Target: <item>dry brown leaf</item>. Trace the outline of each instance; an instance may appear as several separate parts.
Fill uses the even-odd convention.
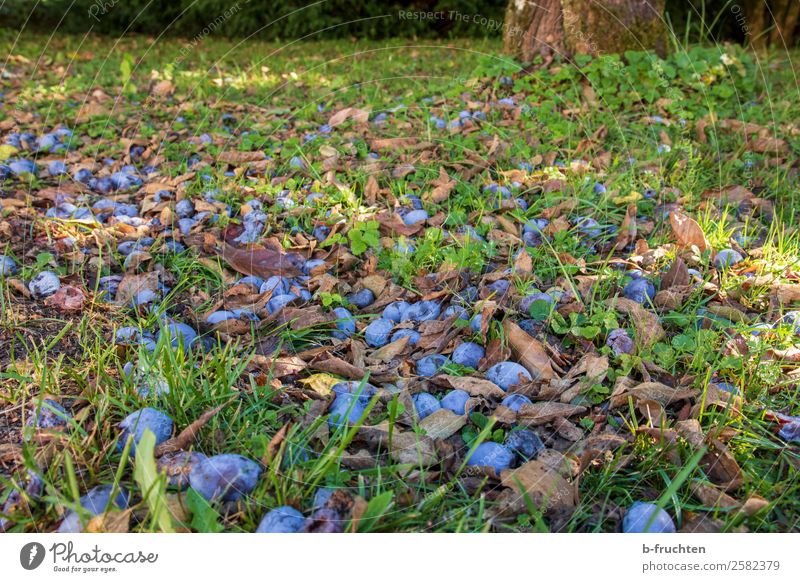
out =
[[[220,411],[226,406],[235,400],[235,397],[227,402],[205,412],[196,420],[191,423],[175,437],[168,440],[158,445],[155,449],[155,456],[158,457],[168,453],[175,452],[187,448],[194,440],[201,429]]]
[[[312,369],[339,375],[352,380],[359,380],[363,379],[366,373],[363,369],[356,366],[338,357],[323,354],[320,358],[316,358],[308,363],[308,367]]]
[[[779,303],[785,305],[794,302],[800,302],[800,285],[796,284],[777,284],[773,286],[773,291]]]
[[[770,136],[757,137],[755,140],[749,140],[746,145],[751,150],[760,153],[769,153],[777,155],[785,153],[788,151],[788,143],[783,139]]]
[[[407,149],[418,144],[419,140],[413,137],[399,137],[395,138],[383,138],[370,140],[369,143],[372,150],[383,149],[387,149],[398,150]]]
[[[153,271],[141,274],[126,274],[120,282],[116,296],[115,301],[117,305],[129,305],[137,294],[144,291],[156,291],[158,284],[158,273]]]
[[[654,427],[659,427],[663,425],[666,419],[665,411],[662,404],[654,400],[644,399],[640,399],[636,404],[639,411],[643,416],[647,424]]]
[[[262,459],[264,465],[268,466],[275,457],[279,451],[281,446],[285,439],[291,424],[287,422],[280,428],[270,440],[267,446],[267,448]]]
[[[171,95],[174,91],[174,85],[170,80],[166,79],[157,83],[153,86],[151,90],[151,94],[157,97],[165,97]]]
[[[647,310],[637,302],[621,297],[617,297],[606,300],[608,306],[629,316],[635,328],[637,338],[643,345],[648,346],[660,340],[665,336],[665,332],[656,314]]]
[[[229,150],[219,154],[218,159],[221,162],[236,166],[252,162],[257,162],[266,159],[266,154],[262,151],[258,150],[254,151],[249,151]]]
[[[80,288],[70,285],[66,285],[59,288],[56,293],[47,297],[44,301],[45,305],[55,307],[61,311],[66,312],[74,312],[82,310],[86,299],[84,293]]]
[[[513,490],[520,496],[527,495],[536,507],[540,508],[546,513],[558,508],[574,508],[577,502],[575,488],[558,473],[545,464],[537,460],[532,460],[513,470],[506,470],[501,473],[501,481],[504,486]]]
[[[352,107],[348,107],[335,113],[329,118],[328,125],[333,128],[345,122],[346,120],[351,119],[357,123],[366,123],[369,118],[369,110],[365,110]]]
[[[429,466],[435,464],[438,460],[434,443],[430,437],[418,435],[411,432],[404,432],[400,433],[395,431],[392,437],[392,444],[391,455],[393,460],[398,463],[403,464]]]
[[[428,436],[436,440],[447,439],[465,426],[467,419],[466,415],[458,415],[448,409],[440,408],[419,422],[419,425]]]
[[[701,459],[701,465],[711,481],[726,491],[731,491],[736,489],[742,485],[744,481],[741,469],[733,456],[724,444],[720,441],[716,439],[712,439],[709,443],[709,449],[705,456]]]
[[[560,402],[535,402],[531,404],[525,404],[520,407],[517,416],[520,423],[529,426],[535,426],[551,422],[557,418],[582,414],[586,412],[586,407]]]
[[[698,223],[693,219],[675,210],[670,213],[670,224],[674,235],[680,247],[690,248],[695,245],[701,253],[711,247]]]
[[[503,324],[509,346],[520,364],[525,367],[535,380],[549,380],[558,377],[553,369],[551,360],[544,348],[543,344],[528,334],[508,318]]]
[[[623,250],[636,239],[637,229],[636,221],[637,211],[637,207],[635,203],[630,203],[627,208],[626,214],[621,225],[615,241],[615,248],[618,252]]]
[[[239,249],[227,243],[223,242],[215,251],[234,269],[241,274],[258,276],[266,279],[275,275],[279,275],[292,278],[301,274],[305,259],[297,253],[288,253],[272,249],[260,248]]]
[[[752,494],[742,505],[741,512],[748,516],[752,516],[770,506],[770,502],[757,494]]]
[[[123,511],[112,511],[92,517],[86,525],[85,532],[90,533],[128,533],[131,514],[131,510],[125,510]]]
[[[390,343],[374,351],[367,359],[369,361],[388,362],[400,355],[405,350],[411,336],[405,336],[400,339]]]
[[[440,203],[446,201],[456,184],[456,181],[450,178],[443,166],[440,169],[438,178],[432,182],[434,186],[433,190],[423,195],[424,200],[434,203]]]
[[[656,402],[662,406],[667,406],[677,401],[697,395],[697,390],[670,387],[658,382],[643,382],[633,388],[610,399],[610,407],[615,408],[627,405],[628,397],[633,398],[634,403],[650,400]]]
[[[662,290],[668,289],[672,287],[680,287],[688,285],[690,281],[690,277],[687,266],[680,257],[676,257],[672,265],[665,275],[662,278],[660,288]]]
[[[735,499],[713,485],[708,483],[704,483],[700,481],[693,481],[690,485],[690,489],[695,497],[701,501],[705,505],[710,508],[717,509],[734,509],[740,507],[741,504]]]
[[[433,383],[447,388],[464,390],[471,396],[488,398],[493,397],[498,398],[502,398],[507,394],[499,386],[488,380],[471,376],[456,376],[444,374],[439,374],[430,379]]]

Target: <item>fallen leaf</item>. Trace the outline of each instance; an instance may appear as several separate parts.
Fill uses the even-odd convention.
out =
[[[410,336],[405,336],[400,339],[390,343],[374,351],[367,359],[380,362],[388,362],[395,358],[404,351],[410,339]]]
[[[166,79],[155,84],[151,90],[151,94],[158,97],[165,97],[171,95],[174,91],[174,85],[170,80]]]
[[[493,397],[498,398],[502,398],[507,394],[501,388],[491,381],[471,376],[458,376],[443,374],[439,374],[430,379],[433,383],[447,388],[463,390],[472,396],[488,398]]]
[[[506,319],[503,324],[509,346],[520,364],[525,367],[535,380],[548,380],[558,377],[553,369],[551,360],[544,348],[543,344],[528,334],[510,319]]]
[[[156,292],[158,285],[158,273],[153,271],[142,274],[136,274],[130,273],[125,275],[119,284],[115,300],[117,305],[129,305],[137,294],[146,291]]]
[[[175,452],[187,448],[195,439],[200,430],[220,411],[226,406],[235,400],[235,397],[227,402],[205,412],[196,420],[191,423],[175,437],[168,440],[158,445],[155,449],[155,456],[158,457],[168,453]]]
[[[701,466],[711,481],[726,491],[738,489],[742,485],[744,481],[741,469],[737,462],[726,446],[722,442],[717,439],[712,439],[709,444],[709,450],[701,460]]]
[[[621,297],[617,297],[606,300],[606,304],[613,309],[629,316],[634,326],[637,338],[643,345],[648,346],[653,344],[661,339],[665,336],[665,332],[656,314],[647,310],[637,302]]]
[[[631,389],[610,399],[610,407],[615,408],[627,405],[628,398],[632,398],[635,404],[641,401],[653,401],[662,406],[667,406],[675,402],[692,397],[698,394],[697,390],[670,387],[658,382],[643,382]]]
[[[710,244],[707,240],[699,224],[693,219],[675,210],[670,213],[670,224],[674,235],[677,241],[679,246],[687,248],[694,246],[701,252],[711,248]]]
[[[511,489],[521,496],[527,495],[535,506],[546,513],[557,508],[574,508],[576,504],[576,493],[574,487],[563,478],[559,473],[537,460],[532,460],[513,470],[506,470],[501,473],[501,481],[502,485]]]
[[[519,422],[528,426],[535,426],[548,423],[558,418],[582,414],[586,412],[586,407],[560,402],[535,402],[531,404],[523,404],[520,408],[517,415]]]
[[[65,312],[74,312],[82,310],[86,299],[84,293],[80,288],[70,285],[66,285],[59,288],[54,294],[47,297],[44,302],[46,306],[54,307]]]
[[[420,427],[431,439],[440,440],[448,438],[457,432],[466,425],[467,419],[466,415],[458,415],[448,409],[440,408],[419,422]]]
[[[266,154],[261,150],[251,151],[229,150],[219,154],[217,159],[221,162],[236,166],[252,162],[257,162],[266,159]]]
[[[131,510],[125,510],[123,511],[112,511],[92,517],[86,525],[85,532],[90,533],[128,533],[131,514]]]
[[[333,114],[328,121],[328,125],[332,128],[342,124],[349,119],[351,119],[357,123],[366,123],[369,118],[369,110],[365,110],[352,107],[348,107]]]
[[[275,275],[279,275],[291,278],[302,274],[302,267],[305,261],[299,254],[279,252],[272,249],[260,248],[238,249],[227,243],[223,242],[221,246],[215,250],[236,271],[246,275],[257,276],[265,279]]]
[[[334,385],[342,381],[338,378],[329,374],[319,373],[298,381],[318,394],[322,396],[326,396],[330,394]]]
[[[636,218],[637,212],[637,207],[635,203],[630,203],[627,208],[626,214],[621,225],[615,241],[615,249],[621,251],[626,248],[629,244],[633,243],[636,238],[637,232]]]
[[[741,504],[735,499],[713,485],[708,483],[704,483],[699,481],[693,481],[689,487],[695,497],[701,501],[706,506],[711,509],[722,510],[739,508]]]
[[[680,287],[688,285],[690,281],[690,277],[687,266],[680,257],[676,257],[667,273],[661,279],[660,289],[663,290],[676,286]]]

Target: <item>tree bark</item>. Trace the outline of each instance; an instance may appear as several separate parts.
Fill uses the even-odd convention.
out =
[[[734,13],[736,22],[744,34],[746,42],[757,48],[763,48],[770,45],[782,48],[796,46],[800,36],[800,0],[743,0],[744,13],[737,7]]]
[[[558,54],[568,58],[577,54],[597,55],[623,52],[627,50],[645,50],[654,49],[663,54],[666,50],[666,26],[663,14],[665,0],[510,0],[506,15],[504,35],[505,51],[525,62],[530,62],[538,56],[546,58]]]

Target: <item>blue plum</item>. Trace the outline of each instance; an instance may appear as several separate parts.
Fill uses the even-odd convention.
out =
[[[430,301],[419,301],[416,303],[411,305],[403,312],[402,319],[404,321],[408,320],[415,321],[424,321],[436,319],[441,314],[441,304],[432,300]]]
[[[208,500],[235,501],[252,492],[256,487],[261,471],[260,466],[254,461],[238,454],[222,454],[203,459],[194,464],[189,474],[189,484],[196,492]]]
[[[522,299],[519,304],[519,310],[525,313],[529,313],[531,306],[538,301],[543,301],[551,305],[553,304],[553,298],[550,294],[537,291],[534,291]]]
[[[445,356],[438,354],[430,354],[432,355],[425,356],[417,361],[416,369],[417,375],[425,377],[432,377],[438,372],[440,368],[447,364],[448,360]]]
[[[426,221],[429,217],[428,213],[424,210],[412,210],[403,216],[403,220],[406,225],[414,225]]]
[[[496,364],[487,370],[485,375],[486,379],[494,383],[506,391],[512,386],[522,383],[529,382],[532,380],[531,374],[522,366],[516,362],[504,361]]]
[[[649,303],[655,298],[655,289],[653,284],[646,278],[635,278],[623,287],[623,293],[624,297],[641,304]]]
[[[388,343],[391,332],[394,327],[394,322],[383,318],[379,318],[370,323],[364,330],[364,334],[365,340],[370,347],[382,347]]]
[[[382,312],[382,318],[398,323],[404,319],[404,314],[410,305],[404,301],[396,301],[387,305]]]
[[[0,276],[11,276],[17,273],[18,269],[16,262],[12,258],[5,255],[0,254]]]
[[[206,455],[195,451],[178,451],[167,453],[159,457],[156,461],[158,471],[166,474],[168,485],[182,490],[189,486],[189,474],[194,465],[206,459]]]
[[[206,317],[206,323],[210,325],[216,325],[225,321],[233,319],[238,319],[232,311],[224,310],[213,312]]]
[[[263,281],[259,287],[259,293],[263,294],[269,291],[272,291],[274,297],[281,295],[288,294],[291,286],[289,280],[283,277],[275,275],[270,277],[265,281]]]
[[[375,294],[369,289],[365,288],[357,292],[349,295],[347,297],[348,302],[361,309],[367,307],[375,301]]]
[[[514,411],[514,412],[518,412],[522,405],[532,404],[532,401],[526,396],[518,393],[508,394],[501,402],[501,406],[502,405]]]
[[[399,340],[405,337],[409,337],[407,345],[412,346],[416,345],[420,338],[421,338],[421,334],[415,330],[411,329],[399,329],[393,333],[391,337],[390,342],[394,342]]]
[[[623,533],[675,533],[676,530],[675,525],[670,515],[665,511],[653,503],[645,502],[635,502],[627,511],[623,519]]]
[[[124,447],[129,436],[133,436],[133,441],[130,450],[130,455],[134,457],[136,446],[148,429],[155,435],[155,443],[157,445],[169,439],[172,433],[173,427],[173,420],[169,416],[162,412],[152,408],[146,407],[127,416],[118,426],[122,431],[116,447],[121,451]]]
[[[469,316],[467,310],[463,307],[459,305],[449,305],[444,311],[441,316],[441,319],[445,320],[455,315],[457,319],[467,321],[469,320]]]
[[[482,314],[481,313],[474,315],[470,322],[470,328],[476,333],[480,333],[481,329],[482,321]]]
[[[335,338],[344,340],[357,331],[355,320],[351,312],[345,308],[341,307],[337,307],[332,311],[336,317],[336,330],[332,334]]]
[[[738,251],[731,249],[725,249],[717,253],[713,261],[715,267],[720,270],[724,270],[737,264],[744,260],[743,256]]]
[[[305,522],[304,516],[296,509],[290,506],[280,506],[266,513],[260,522],[255,533],[296,533],[301,530]]]
[[[128,507],[129,499],[129,495],[125,489],[118,488],[117,492],[112,501],[113,486],[109,485],[95,486],[79,499],[79,503],[82,509],[82,513],[89,516],[96,516],[105,512],[106,508],[122,510]],[[80,533],[83,529],[81,515],[77,512],[70,510],[66,515],[58,529],[58,533]]]
[[[627,331],[627,330],[621,328],[617,328],[610,331],[606,340],[606,344],[612,351],[615,355],[630,354],[633,350],[633,341]]]
[[[794,333],[800,335],[800,311],[789,311],[783,315],[779,321],[779,324],[781,324],[789,326],[793,329]]]
[[[469,393],[460,389],[454,389],[447,393],[441,400],[441,407],[450,410],[456,414],[461,415],[466,414],[466,404],[470,397]]]
[[[475,466],[490,467],[497,474],[506,469],[510,468],[514,460],[514,455],[506,446],[493,442],[484,442],[479,444],[467,459],[466,466]]]
[[[32,296],[36,299],[43,299],[57,292],[61,286],[59,276],[51,271],[42,271],[33,277],[28,284],[28,288]]]
[[[452,353],[451,360],[457,364],[473,368],[477,368],[480,361],[485,356],[485,351],[483,347],[473,342],[463,342],[456,347]]]
[[[34,406],[31,416],[28,417],[26,424],[41,429],[48,429],[66,426],[72,416],[57,402],[51,399],[43,399],[40,405]]]
[[[414,405],[420,420],[425,418],[442,407],[439,402],[433,395],[423,392],[414,395],[412,398]]]
[[[535,459],[541,451],[546,448],[538,435],[530,429],[518,429],[509,433],[505,440],[504,445],[524,461]]]
[[[171,322],[165,326],[158,332],[157,339],[166,338],[172,348],[176,349],[182,344],[184,351],[188,352],[196,341],[198,334],[192,327],[186,324],[178,322]]]
[[[268,301],[266,306],[269,313],[271,314],[275,313],[279,311],[292,302],[298,298],[295,294],[291,293],[274,296]]]
[[[328,423],[332,427],[340,427],[347,424],[354,424],[358,422],[363,415],[369,400],[363,395],[357,395],[350,393],[341,393],[336,396],[328,411],[329,415]]]

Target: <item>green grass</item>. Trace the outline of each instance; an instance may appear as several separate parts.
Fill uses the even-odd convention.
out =
[[[697,329],[698,309],[707,308],[711,297],[698,288],[677,308],[659,312],[668,337],[633,356],[614,357],[604,343],[608,331],[626,323],[603,302],[619,293],[626,276],[612,260],[632,255],[602,249],[616,235],[605,233],[591,246],[571,223],[589,214],[602,225],[620,225],[630,200],[653,224],[646,236],[651,250],[674,240],[660,214],[661,205],[680,201],[693,213],[715,250],[729,247],[735,230],[759,242],[747,262],[754,274],[796,280],[800,258],[800,198],[796,170],[770,164],[766,155],[747,151],[743,135],[710,122],[704,142],[697,137],[697,121],[734,119],[759,125],[786,140],[790,163],[800,151],[795,125],[798,90],[784,54],[758,59],[738,48],[689,47],[662,62],[649,55],[608,56],[521,74],[519,65],[499,55],[497,43],[470,40],[436,43],[313,42],[282,46],[209,39],[178,64],[181,42],[128,36],[117,43],[97,37],[0,36],[18,77],[7,90],[0,123],[16,108],[38,116],[21,128],[35,131],[64,124],[75,129],[82,156],[122,158],[121,136],[144,138],[160,145],[165,181],[194,170],[182,194],[196,200],[215,187],[234,213],[209,231],[240,222],[237,211],[250,197],[263,197],[269,220],[264,233],[291,247],[293,226],[307,232],[317,224],[339,225],[339,237],[326,244],[347,245],[359,263],[368,258],[395,283],[412,292],[420,290],[420,275],[460,269],[487,273],[510,268],[521,245],[498,238],[494,197],[482,189],[522,163],[538,160],[535,177],[563,179],[566,188],[548,192],[527,183],[514,192],[530,206],[503,214],[515,228],[560,203],[576,201],[563,215],[571,224],[530,252],[534,277],[516,277],[511,288],[576,290],[582,276],[600,276],[581,314],[539,313],[546,332],[578,359],[591,344],[611,361],[607,381],[588,387],[580,397],[590,406],[603,406],[617,377],[638,377],[645,362],[659,366],[662,375],[703,391],[712,374],[743,389],[742,415],[707,408],[698,416],[704,431],[731,430],[727,444],[746,478],[734,497],[764,496],[769,506],[752,516],[703,506],[690,490],[692,481],[709,481],[696,450],[682,440],[671,446],[636,431],[642,417],[623,407],[609,416],[632,443],[589,465],[581,475],[579,506],[564,520],[546,514],[532,501],[511,521],[491,520],[500,488],[492,481],[463,478],[464,447],[456,453],[454,466],[434,469],[415,459],[400,464],[378,446],[374,466],[354,468],[341,457],[358,452],[357,427],[388,420],[391,430],[419,430],[400,421],[405,407],[398,397],[386,396],[356,426],[330,432],[313,396],[292,377],[274,379],[272,365],[255,364],[266,340],[276,340],[286,355],[330,344],[325,325],[299,330],[281,324],[259,325],[235,342],[214,341],[207,352],[174,350],[161,338],[153,351],[126,352],[111,344],[114,330],[128,324],[157,330],[163,312],[147,313],[89,302],[85,311],[67,316],[26,299],[0,277],[0,439],[21,447],[23,467],[39,473],[45,484],[43,498],[13,515],[14,531],[50,531],[83,492],[95,485],[116,483],[134,493],[134,532],[186,527],[202,531],[253,531],[266,510],[287,503],[308,512],[318,486],[343,487],[369,504],[358,531],[615,531],[621,509],[642,498],[656,501],[682,523],[697,514],[720,520],[722,531],[796,531],[800,514],[797,446],[780,442],[765,410],[800,414],[794,368],[758,356],[796,341],[786,329],[752,339],[748,323],[723,321]],[[248,502],[236,511],[189,497],[190,524],[180,524],[161,510],[170,491],[149,470],[146,454],[132,461],[116,449],[117,423],[142,405],[157,406],[172,417],[179,431],[213,407],[228,404],[201,429],[193,447],[207,454],[235,452],[264,462],[264,474]],[[121,271],[113,236],[71,221],[48,221],[3,208],[2,220],[17,221],[25,237],[4,251],[23,265],[22,279],[50,265],[93,289],[94,275]],[[171,290],[162,304],[174,318],[195,325],[222,296],[231,274],[219,260],[190,251],[154,256],[152,262],[170,274]],[[402,242],[415,245],[412,255],[399,250],[370,223],[376,212],[431,190],[442,166],[458,181],[447,201],[423,203],[431,216],[442,213],[443,224]],[[213,157],[227,150],[270,152],[273,175],[291,174],[281,182],[224,174],[224,167],[202,163],[189,169],[188,158],[203,151],[190,138],[205,133],[225,138],[205,151]],[[370,139],[410,136],[435,143],[435,156],[397,150],[379,151],[389,170],[401,162],[416,166],[412,176],[380,179],[381,193],[375,206],[368,201]],[[711,275],[709,255],[694,264],[705,280],[764,320],[769,309],[769,286],[741,287],[748,277],[740,270]],[[27,414],[46,395],[53,395],[78,413],[55,443],[23,439]],[[745,184],[774,205],[776,218],[746,217],[701,196],[708,189]],[[435,129],[428,118],[457,119],[459,111],[512,95],[522,108],[516,120],[492,107],[477,132],[464,133]],[[391,113],[389,122],[364,132],[348,121],[326,138],[304,139],[344,106]],[[502,442],[509,429],[474,413],[459,436],[467,448],[489,439]],[[140,398],[122,366],[133,358],[153,382],[165,381],[170,393]],[[119,101],[78,125],[74,117],[87,94],[97,88]],[[269,203],[284,190],[303,201],[308,185],[324,195],[321,202],[285,212]],[[93,262],[52,250],[64,235],[98,246]],[[353,163],[328,181],[321,146],[331,147]],[[175,100],[148,102],[149,86],[162,79],[174,81]],[[454,169],[472,156],[491,159],[487,169],[465,180]],[[20,486],[15,471],[0,468],[0,501]],[[658,278],[677,254],[668,246],[646,268]],[[726,342],[740,333],[750,351],[746,358],[725,351]],[[444,235],[468,222],[484,240]],[[605,159],[603,168],[560,169],[559,164]],[[319,296],[326,309],[342,304],[344,292]],[[301,156],[310,167],[304,174],[289,168],[291,157]],[[288,432],[278,451],[271,451],[270,440],[284,426]],[[506,340],[497,321],[482,340]],[[20,188],[33,195],[46,185],[34,180]],[[648,115],[671,119],[671,125],[646,123]],[[222,114],[234,115],[233,133],[223,127]],[[668,154],[656,151],[666,136],[673,146]],[[467,375],[471,370],[449,365],[448,374]],[[605,182],[607,194],[593,193],[594,181]],[[656,198],[628,197],[652,188]],[[589,430],[595,421],[587,416],[579,426]],[[514,77],[512,88],[500,82],[508,74]]]

